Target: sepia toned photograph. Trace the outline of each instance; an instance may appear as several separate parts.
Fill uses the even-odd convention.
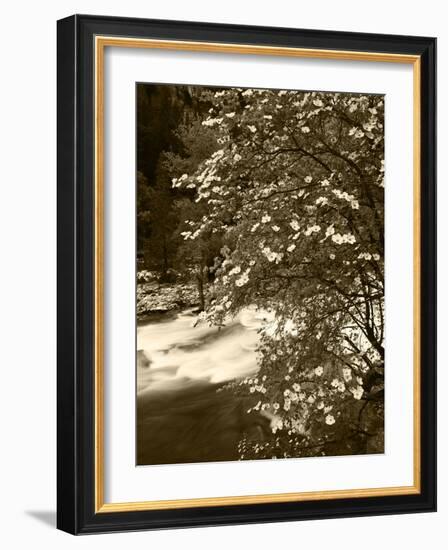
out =
[[[136,87],[136,205],[137,227],[136,254],[136,420],[136,464],[145,465],[377,454],[384,453],[384,95],[268,89],[227,88],[140,83]]]

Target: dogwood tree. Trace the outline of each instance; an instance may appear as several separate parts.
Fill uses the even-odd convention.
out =
[[[188,123],[180,125],[175,132],[176,137],[182,145],[181,151],[176,153],[170,152],[164,152],[162,159],[162,167],[167,173],[180,175],[180,183],[185,180],[184,171],[193,171],[218,148],[213,130],[202,127],[200,118],[191,118]],[[207,287],[214,261],[215,256],[218,256],[221,245],[218,234],[204,231],[193,239],[181,239],[181,245],[177,247],[175,266],[179,271],[192,277],[196,282],[198,290],[200,312],[204,310],[206,301]],[[186,227],[193,228],[206,218],[208,208],[206,203],[195,201],[195,185],[188,184],[175,186],[182,191],[181,196],[175,197],[173,212],[177,221],[174,237],[178,240],[179,234],[185,235],[184,231]]]
[[[173,187],[195,189],[195,202],[206,207],[207,214],[198,219],[185,220],[182,234],[184,241],[192,243],[209,235],[219,235],[224,244],[215,282],[215,298],[207,310],[208,321],[218,325],[243,308],[252,307],[265,312],[267,321],[262,329],[259,350],[260,369],[255,377],[237,383],[240,390],[249,394],[253,402],[247,413],[259,411],[271,418],[272,437],[264,442],[241,441],[241,457],[277,457],[383,451],[384,313],[384,105],[383,96],[232,88],[205,92],[212,107],[201,125],[213,130],[218,147],[194,172],[173,180]]]

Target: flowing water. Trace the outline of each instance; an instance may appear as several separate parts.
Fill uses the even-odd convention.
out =
[[[247,401],[234,395],[224,387],[226,382],[248,376],[257,372],[256,349],[259,339],[259,329],[269,323],[268,316],[249,307],[221,328],[210,327],[190,310],[138,326],[137,334],[137,464],[150,464],[179,463],[238,459],[238,443],[245,434],[263,440],[265,430],[269,430],[269,419],[258,414],[247,414]]]

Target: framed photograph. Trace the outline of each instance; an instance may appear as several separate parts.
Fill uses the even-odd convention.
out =
[[[58,23],[58,527],[72,534],[434,511],[436,506],[436,345],[435,92],[436,40],[431,38],[74,15]]]

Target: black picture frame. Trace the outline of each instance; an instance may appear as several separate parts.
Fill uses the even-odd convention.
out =
[[[57,21],[58,154],[57,158],[58,198],[58,291],[57,295],[58,335],[58,390],[57,527],[72,534],[184,527],[380,515],[435,511],[436,507],[436,44],[435,38],[247,26],[78,15]],[[95,101],[94,40],[97,35],[267,46],[417,55],[421,62],[421,151],[421,200],[420,223],[421,245],[420,333],[421,341],[421,434],[420,492],[416,494],[380,496],[287,502],[178,508],[174,509],[95,512],[95,379],[94,374],[95,284],[95,199],[94,190],[95,142],[94,109]]]

